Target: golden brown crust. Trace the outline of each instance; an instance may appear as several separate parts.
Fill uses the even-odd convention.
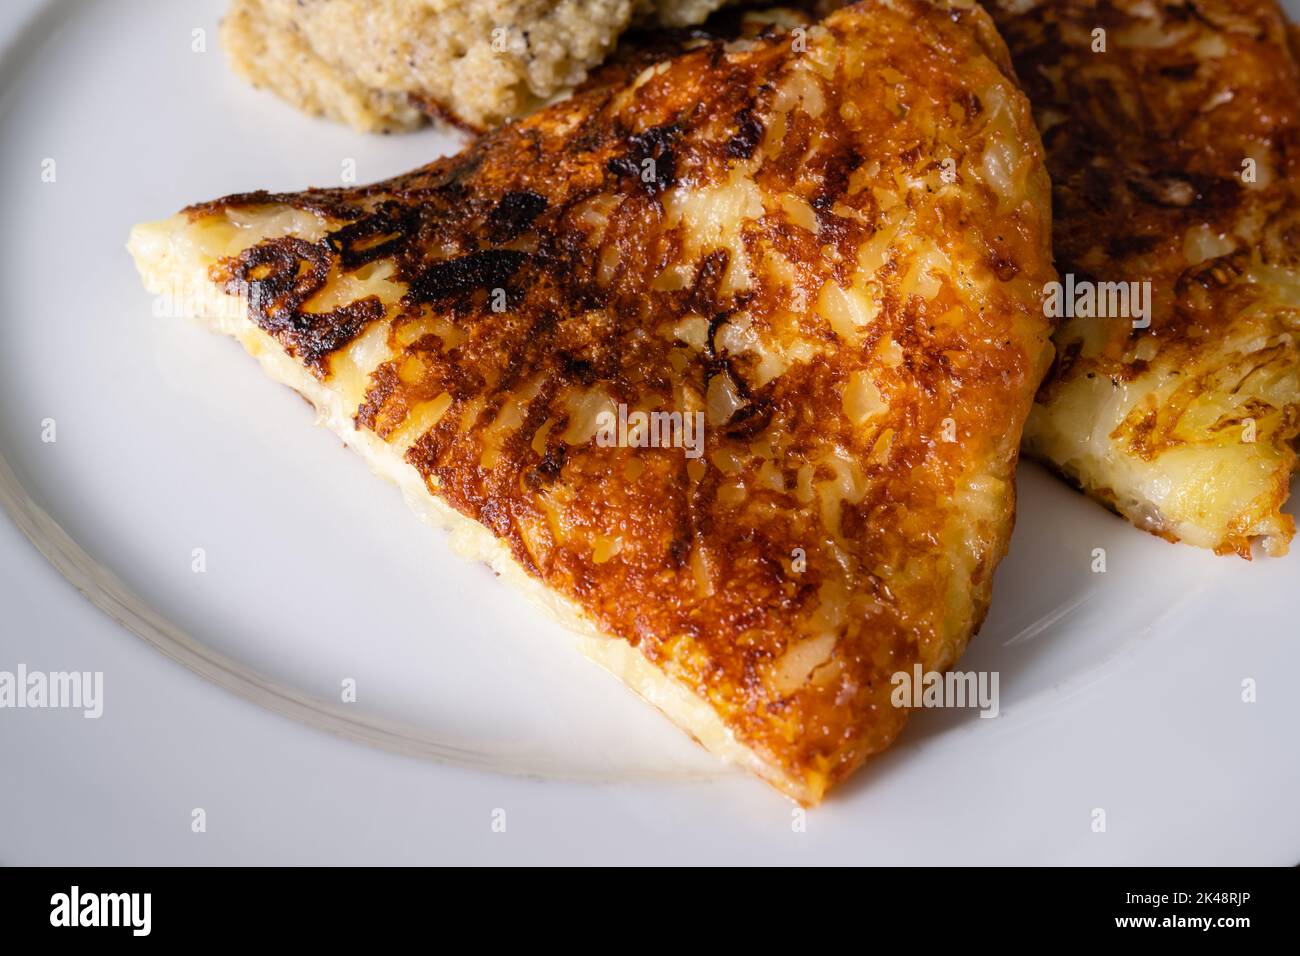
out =
[[[737,738],[792,782],[786,789],[809,801],[895,738],[908,713],[889,702],[894,672],[951,667],[986,610],[992,575],[1010,534],[1018,434],[1049,354],[1039,296],[1051,273],[1046,178],[1028,105],[1008,76],[1010,62],[985,13],[972,4],[877,0],[837,13],[820,26],[727,47],[712,43],[642,73],[632,85],[602,84],[489,136],[459,155],[370,188],[234,196],[187,211],[195,228],[235,210],[308,209],[326,228],[325,239],[270,238],[213,266],[213,279],[250,299],[252,318],[331,387],[349,361],[347,347],[386,322],[386,356],[367,377],[355,422],[401,449],[437,496],[505,541],[519,564],[711,704]],[[591,410],[618,406],[706,415],[702,458],[676,448],[603,447],[592,438]],[[397,291],[378,320],[368,298],[312,309],[346,280],[382,269]]]
[[[1149,282],[1153,300],[1149,329],[1117,317],[1066,321],[1056,336],[1058,358],[1031,419],[1026,447],[1049,460],[1150,531],[1248,557],[1252,539],[1266,537],[1273,552],[1284,551],[1295,524],[1281,511],[1296,458],[1291,446],[1300,430],[1300,73],[1289,46],[1287,25],[1274,0],[1001,0],[989,6],[1009,45],[1042,131],[1053,183],[1055,253],[1058,269],[1083,281]],[[1231,478],[1258,471],[1258,477],[1235,484]]]

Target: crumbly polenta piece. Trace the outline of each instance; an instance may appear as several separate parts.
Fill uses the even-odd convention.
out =
[[[675,26],[700,22],[726,0],[234,0],[222,24],[222,41],[235,71],[256,86],[268,88],[300,110],[338,120],[366,132],[412,129],[434,117],[476,132],[490,128],[509,118],[528,114],[550,98],[573,88],[608,54],[624,31],[639,24],[658,23]]]

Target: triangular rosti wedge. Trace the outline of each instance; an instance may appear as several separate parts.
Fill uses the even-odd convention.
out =
[[[974,3],[877,0],[841,10],[819,25],[703,47],[648,68],[626,85],[590,89],[414,173],[364,188],[230,196],[136,228],[129,244],[149,289],[185,301],[318,407],[325,422],[405,491],[411,504],[581,634],[581,647],[705,745],[807,804],[895,739],[909,712],[893,702],[896,674],[949,669],[981,622],[1014,519],[1014,470],[1022,426],[1051,353],[1040,294],[1051,279],[1048,183],[1032,118],[989,17]]]
[[[1274,0],[1205,0],[1153,3],[1142,0],[996,0],[989,7],[1006,38],[1042,130],[1054,192],[1055,255],[1062,277],[1056,363],[1027,424],[1025,448],[1140,527],[1167,538],[1249,558],[1254,544],[1271,556],[1284,554],[1294,533],[1294,518],[1283,511],[1297,463],[1295,443],[1300,432],[1300,71],[1284,17]]]

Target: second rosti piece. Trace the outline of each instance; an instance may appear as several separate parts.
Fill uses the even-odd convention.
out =
[[[1056,363],[1028,421],[1025,448],[1138,526],[1168,539],[1249,558],[1255,545],[1271,556],[1287,552],[1295,520],[1283,511],[1297,463],[1295,444],[1300,431],[1300,75],[1284,16],[1273,0],[998,0],[990,5],[1036,112],[1053,178],[1055,257],[1064,280],[1059,291]]]

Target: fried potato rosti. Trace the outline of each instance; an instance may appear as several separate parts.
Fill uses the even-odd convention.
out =
[[[1042,133],[1053,183],[1055,257],[1062,279],[1056,361],[1026,427],[1025,448],[1139,526],[1163,537],[1249,558],[1253,542],[1270,555],[1284,554],[1294,533],[1294,520],[1282,511],[1296,464],[1295,441],[1300,429],[1300,73],[1288,39],[1288,26],[1273,0],[997,0],[989,6],[1010,48]]]
[[[627,83],[593,87],[411,174],[363,188],[230,196],[135,229],[129,246],[151,291],[200,288],[198,314],[242,342],[274,376],[311,399],[326,422],[470,554],[484,559],[579,634],[579,646],[703,743],[807,805],[896,738],[909,712],[892,701],[896,674],[949,669],[981,622],[1014,519],[1014,473],[1022,424],[1051,357],[1041,291],[1051,282],[1049,188],[1039,137],[990,18],[969,1],[869,0],[812,25],[701,47],[644,69]]]

